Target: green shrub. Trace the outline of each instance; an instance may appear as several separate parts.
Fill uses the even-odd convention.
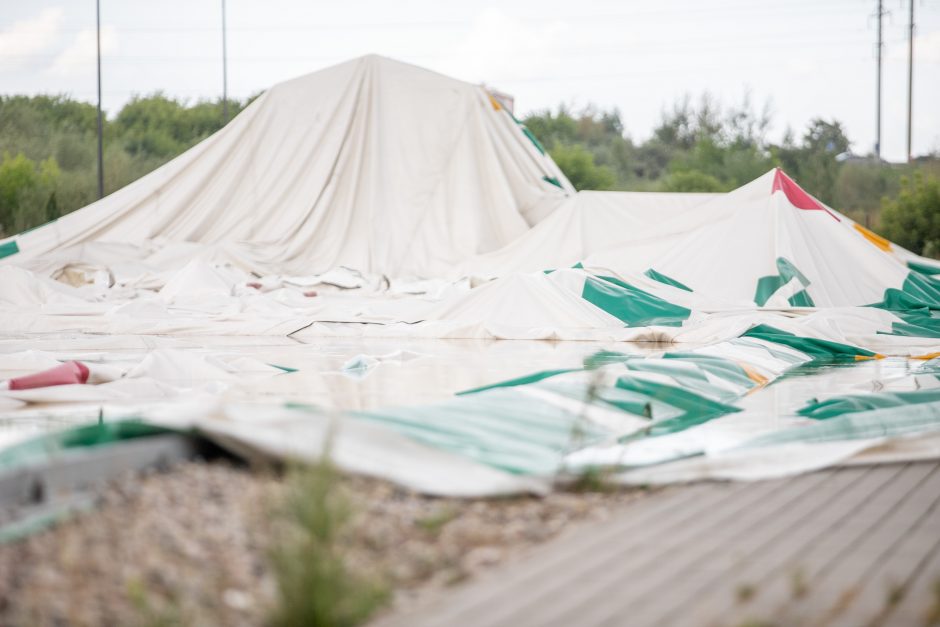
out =
[[[922,172],[916,171],[912,178],[902,177],[899,195],[893,199],[885,198],[882,203],[881,223],[883,236],[918,254],[940,259],[940,182],[937,178],[925,176]]]

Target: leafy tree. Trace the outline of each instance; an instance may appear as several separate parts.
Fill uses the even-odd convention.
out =
[[[925,176],[920,172],[915,172],[912,178],[905,177],[901,179],[901,191],[895,199],[884,199],[882,205],[882,231],[885,237],[916,253],[940,259],[940,179]]]
[[[591,152],[577,144],[558,144],[550,150],[550,155],[576,189],[601,190],[611,189],[615,182],[614,175],[608,167],[597,165]]]
[[[24,228],[37,218],[44,221],[58,217],[58,209],[55,197],[55,188],[59,174],[59,169],[54,159],[50,157],[38,164],[21,153],[12,158],[9,153],[5,153],[0,164],[0,233],[13,233]]]
[[[672,192],[717,192],[726,191],[721,182],[713,176],[694,170],[671,173],[665,180],[663,186],[663,191]]]

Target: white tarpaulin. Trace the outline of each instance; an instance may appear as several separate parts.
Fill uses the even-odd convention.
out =
[[[459,261],[507,245],[574,191],[561,172],[501,105],[484,88],[378,56],[367,56],[278,84],[268,90],[219,132],[152,173],[100,201],[14,239],[22,261],[90,242],[122,243],[155,240],[221,245],[221,253],[255,268],[273,268],[295,274],[321,273],[340,265],[391,276],[443,276]]]
[[[12,430],[0,436],[5,445],[34,434],[33,426],[135,420],[196,431],[246,455],[317,457],[333,429],[339,465],[435,494],[476,495],[545,490],[555,480],[603,465],[625,482],[774,476],[852,460],[934,455],[940,424],[940,365],[928,359],[940,350],[940,282],[931,276],[935,264],[899,249],[815,200],[778,169],[726,195],[575,192],[536,140],[483,88],[372,55],[274,86],[218,133],[146,177],[93,205],[0,244],[0,419]],[[512,349],[483,363],[473,360],[473,349],[495,339],[540,340],[548,356],[512,364]],[[418,346],[445,338],[460,345],[445,372]],[[590,341],[606,343],[573,358],[551,356]],[[849,390],[823,369],[834,365],[852,373]],[[785,383],[793,373],[809,374],[810,388]],[[880,362],[902,364],[900,375],[878,371]]]

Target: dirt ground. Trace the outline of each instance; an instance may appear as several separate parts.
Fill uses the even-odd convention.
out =
[[[263,625],[276,598],[276,585],[268,560],[276,524],[272,524],[286,481],[276,473],[257,473],[225,463],[191,462],[165,473],[127,476],[102,493],[98,507],[33,536],[0,547],[0,625]],[[390,608],[404,607],[440,589],[474,577],[548,539],[578,521],[599,520],[645,493],[640,490],[609,492],[556,492],[544,498],[526,497],[480,500],[427,498],[377,480],[349,476],[341,481],[354,510],[346,556],[351,567],[383,580],[394,593]]]

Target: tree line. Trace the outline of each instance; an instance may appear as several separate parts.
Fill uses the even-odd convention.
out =
[[[687,96],[662,112],[661,119],[648,140],[633,141],[617,111],[588,106],[577,111],[567,106],[531,113],[522,120],[578,189],[692,192],[726,192],[750,181],[776,166],[782,167],[814,196],[914,251],[940,256],[940,191],[940,158],[925,158],[913,166],[892,165],[849,153],[851,143],[838,120],[813,119],[802,133],[787,132],[778,144],[767,139],[772,117],[768,107],[756,108],[746,98],[740,105],[727,107],[705,94],[695,101]],[[64,96],[0,96],[0,235],[14,234],[52,220],[97,199],[96,107]],[[105,193],[113,192],[183,152],[223,127],[222,100],[189,103],[158,93],[133,98],[112,118],[104,120]],[[232,117],[242,110],[252,99],[228,101]]]

